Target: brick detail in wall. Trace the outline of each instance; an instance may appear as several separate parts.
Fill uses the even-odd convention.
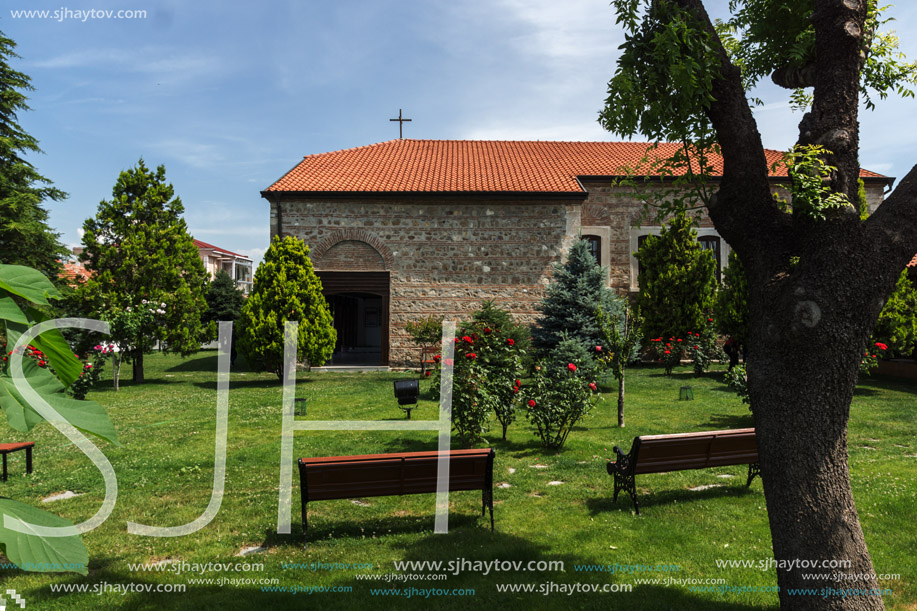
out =
[[[374,250],[377,258],[381,260],[382,267],[372,268],[378,271],[386,271],[394,269],[394,258],[392,252],[378,236],[361,228],[347,228],[332,233],[321,238],[310,251],[313,262],[321,261],[321,265],[325,265],[326,256],[330,250],[335,249],[339,243],[346,242],[364,243]],[[342,252],[336,255],[345,259],[349,256],[355,256],[359,254],[358,247],[352,245],[350,251]],[[320,267],[327,270],[338,269],[333,267]],[[369,271],[371,268],[362,268]],[[286,229],[292,230],[293,226]],[[345,267],[344,270],[353,268]],[[368,256],[368,252],[362,251]]]
[[[386,271],[385,261],[380,253],[366,242],[353,240],[345,240],[336,243],[327,250],[320,258],[316,257],[313,261],[316,270],[321,271]]]

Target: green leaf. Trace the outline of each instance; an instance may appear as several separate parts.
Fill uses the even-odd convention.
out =
[[[13,298],[9,296],[0,296],[0,319],[22,324],[27,324],[28,320]]]
[[[83,575],[88,575],[88,553],[79,535],[63,537],[45,537],[35,534],[26,534],[4,528],[2,515],[7,515],[27,523],[52,527],[72,527],[73,523],[58,516],[12,499],[0,497],[0,546],[11,562],[29,571],[44,572],[77,572]]]
[[[60,299],[61,295],[51,282],[41,272],[26,266],[0,264],[0,288],[4,289],[31,302],[43,305],[49,305],[48,298]]]
[[[64,388],[54,375],[45,369],[41,368],[30,359],[23,359],[23,372],[34,391],[71,424],[78,429],[118,445],[117,434],[112,423],[103,407],[95,401],[71,399],[64,392]],[[8,424],[13,428],[21,432],[27,432],[44,419],[22,396],[15,387],[12,379],[8,376],[0,376],[0,406],[6,413]]]
[[[43,352],[63,383],[67,387],[80,376],[84,365],[75,357],[69,344],[58,329],[51,329],[34,338],[30,344]],[[13,324],[8,325],[8,343],[11,350],[13,345],[26,330],[33,325],[51,319],[34,308],[26,308],[25,312],[29,320],[29,326]]]

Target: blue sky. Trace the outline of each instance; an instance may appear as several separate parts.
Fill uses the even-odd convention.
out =
[[[32,111],[19,115],[21,125],[39,140],[45,154],[31,158],[41,172],[71,196],[61,203],[48,203],[52,225],[69,245],[79,244],[81,222],[94,214],[100,200],[109,198],[117,175],[143,157],[148,165],[163,164],[186,209],[185,218],[194,237],[259,259],[268,245],[268,204],[258,194],[306,155],[398,138],[397,124],[388,121],[404,108],[406,137],[436,139],[621,140],[596,124],[622,35],[607,0],[373,1],[270,0],[265,2],[142,0],[79,0],[83,3],[7,0],[0,16],[0,30],[18,43],[16,68],[29,74],[36,90],[29,95]],[[916,101],[889,98],[875,112],[861,114],[861,162],[866,168],[900,178],[917,162]],[[800,115],[787,110],[784,92],[770,85],[757,92],[766,104],[755,112],[767,148],[784,149],[794,144]],[[11,10],[147,11],[140,19],[13,18]],[[917,8],[904,3],[889,11],[908,58],[917,59]],[[725,10],[726,0],[707,3],[713,15]]]

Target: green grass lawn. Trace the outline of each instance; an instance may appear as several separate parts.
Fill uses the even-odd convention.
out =
[[[684,367],[668,378],[657,368],[637,368],[629,372],[625,430],[616,426],[616,393],[609,388],[592,414],[571,434],[562,452],[546,452],[523,419],[512,426],[504,443],[495,425],[485,443],[495,448],[495,533],[481,516],[479,492],[452,493],[448,535],[434,535],[434,495],[314,502],[309,506],[309,542],[302,548],[298,476],[294,470],[292,535],[277,535],[282,390],[276,376],[239,371],[232,374],[225,498],[216,519],[195,534],[174,539],[128,535],[126,521],[169,527],[192,521],[206,509],[212,485],[216,394],[216,353],[208,351],[189,359],[156,355],[147,358],[147,383],[136,387],[125,381],[117,394],[108,381],[88,396],[107,407],[124,446],[101,445],[119,477],[118,506],[103,525],[83,537],[91,558],[88,578],[72,573],[39,574],[1,568],[2,590],[15,589],[32,609],[187,609],[310,608],[463,608],[478,604],[511,609],[752,609],[777,607],[775,592],[694,592],[686,585],[667,585],[661,580],[718,580],[732,588],[776,587],[775,569],[717,568],[716,559],[757,561],[771,557],[770,533],[760,479],[745,489],[745,466],[637,477],[642,516],[635,516],[626,494],[612,504],[612,479],[604,469],[615,444],[629,451],[634,436],[752,426],[750,411],[712,374],[697,379]],[[917,492],[917,413],[913,383],[866,378],[857,390],[851,413],[849,448],[854,494],[876,571],[901,576],[880,583],[895,593],[885,599],[891,609],[914,609],[917,598]],[[3,441],[36,440],[35,473],[26,476],[22,452],[10,456],[10,477],[1,494],[40,506],[79,523],[95,514],[104,495],[101,475],[88,459],[50,426],[42,424],[26,437],[5,428]],[[309,398],[307,419],[394,420],[405,417],[393,398],[391,381],[408,375],[396,373],[300,373],[296,396]],[[294,457],[437,449],[434,432],[296,432]],[[561,561],[564,566],[522,571],[462,571],[441,580],[367,581],[356,576],[410,573],[426,576],[445,571],[395,570],[394,561]],[[263,564],[262,570],[243,572],[213,570],[200,574],[132,570],[128,565],[159,562]],[[347,592],[283,593],[262,591],[262,584],[218,584],[219,579],[277,579],[279,587],[351,588]],[[677,572],[615,573],[576,570],[579,565],[677,565]],[[474,589],[474,596],[381,596],[371,589]],[[185,593],[94,593],[125,584],[158,586],[187,585]],[[634,585],[631,592],[564,594],[559,584]],[[284,563],[368,563],[372,569],[289,568]],[[554,593],[497,593],[499,584],[526,584],[555,589]],[[413,419],[435,419],[437,404],[422,399]],[[41,506],[41,498],[69,490],[82,496]],[[51,585],[87,585],[86,593],[52,592]],[[692,385],[694,401],[678,401],[679,386]],[[267,550],[241,559],[236,553],[254,545]],[[636,584],[641,579],[660,579],[656,584]]]

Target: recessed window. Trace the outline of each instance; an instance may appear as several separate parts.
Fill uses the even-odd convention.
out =
[[[712,251],[716,265],[716,274],[717,282],[721,282],[721,241],[719,237],[707,235],[699,237],[698,241],[705,250]]]
[[[589,248],[589,252],[593,255],[598,265],[602,266],[601,253],[601,237],[594,235],[585,235],[581,238],[587,242]]]

